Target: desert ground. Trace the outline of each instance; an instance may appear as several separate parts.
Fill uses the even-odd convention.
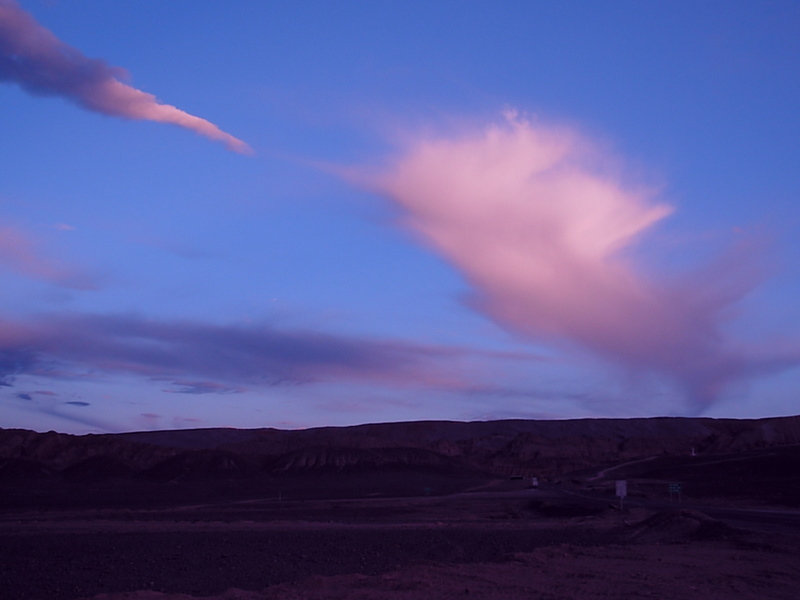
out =
[[[495,436],[484,436],[494,470],[423,453],[353,451],[357,438],[347,438],[348,451],[331,445],[325,452],[294,450],[264,463],[272,470],[242,473],[241,454],[210,454],[206,447],[185,452],[138,446],[109,446],[100,454],[74,450],[88,440],[12,433],[3,446],[7,457],[0,464],[0,597],[4,600],[135,600],[418,599],[427,598],[544,599],[618,598],[797,599],[800,582],[800,446],[787,436],[770,446],[748,433],[745,442],[714,447],[689,439],[691,453],[658,447],[651,441],[613,460],[572,442],[552,451],[554,467],[534,485],[531,475],[499,474],[498,457],[509,463],[522,453],[517,433],[509,434],[508,452]],[[621,503],[616,495],[616,481],[626,480],[628,494]],[[668,493],[680,481],[680,493]]]
[[[657,509],[633,506],[612,508],[615,499],[585,498],[576,490],[514,488],[511,481],[482,490],[432,497],[317,500],[272,499],[150,509],[7,510],[0,522],[3,599],[14,600],[124,600],[187,600],[191,598],[249,599],[518,598],[563,599],[596,598],[796,598],[800,574],[800,515],[790,511],[755,511],[766,519],[731,523],[677,504]]]

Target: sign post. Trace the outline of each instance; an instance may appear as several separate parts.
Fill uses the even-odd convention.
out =
[[[673,499],[673,495],[677,495],[679,505],[681,502],[681,484],[678,482],[669,482],[668,485],[668,490],[671,502]]]
[[[627,494],[627,480],[616,480],[616,494],[619,498],[620,506],[620,510],[624,509],[623,508],[623,501]]]

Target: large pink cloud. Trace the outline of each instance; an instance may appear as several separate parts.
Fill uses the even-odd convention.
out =
[[[185,112],[173,106],[161,103],[152,95],[134,88],[120,80],[128,76],[123,69],[110,66],[102,60],[88,58],[78,50],[66,44],[41,25],[29,14],[21,9],[15,0],[0,0],[0,81],[13,81],[32,94],[62,96],[90,110],[112,116],[138,120],[147,120],[176,125],[193,131],[210,139],[221,142],[230,150],[241,153],[252,153],[251,149],[246,143],[223,131],[211,122]]]
[[[727,308],[759,281],[758,268],[729,271],[723,261],[681,281],[670,281],[645,272],[634,256],[638,241],[673,209],[656,199],[654,190],[624,182],[616,159],[609,158],[578,133],[567,129],[534,124],[510,114],[505,121],[468,134],[418,137],[385,172],[369,182],[405,210],[403,223],[462,272],[474,290],[472,305],[506,328],[529,338],[557,340],[581,347],[635,371],[664,373],[682,386],[695,410],[706,408],[730,382],[764,366],[742,356],[722,334],[719,326]]]

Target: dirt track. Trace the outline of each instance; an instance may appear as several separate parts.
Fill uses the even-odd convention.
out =
[[[438,498],[341,501],[237,503],[142,511],[15,512],[0,521],[0,586],[7,600],[71,600],[109,594],[106,598],[172,598],[181,593],[197,597],[217,596],[232,588],[249,591],[230,594],[258,599],[297,598],[568,598],[693,597],[716,598],[795,598],[800,576],[797,538],[743,532],[697,514],[668,513],[651,518],[644,509],[622,515],[609,510],[589,516],[567,516],[555,497],[531,494],[466,495]]]

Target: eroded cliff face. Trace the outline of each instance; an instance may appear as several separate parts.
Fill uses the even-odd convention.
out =
[[[592,419],[552,421],[512,420],[468,423],[435,421],[321,428],[292,431],[272,429],[239,430],[231,429],[204,429],[76,436],[52,432],[40,433],[24,430],[0,429],[0,479],[13,479],[63,477],[74,480],[92,481],[140,477],[155,481],[246,478],[295,472],[412,469],[458,473],[480,473],[497,476],[529,476],[556,477],[575,470],[656,455],[676,455],[726,453],[800,443],[800,416],[755,420],[690,418]]]

